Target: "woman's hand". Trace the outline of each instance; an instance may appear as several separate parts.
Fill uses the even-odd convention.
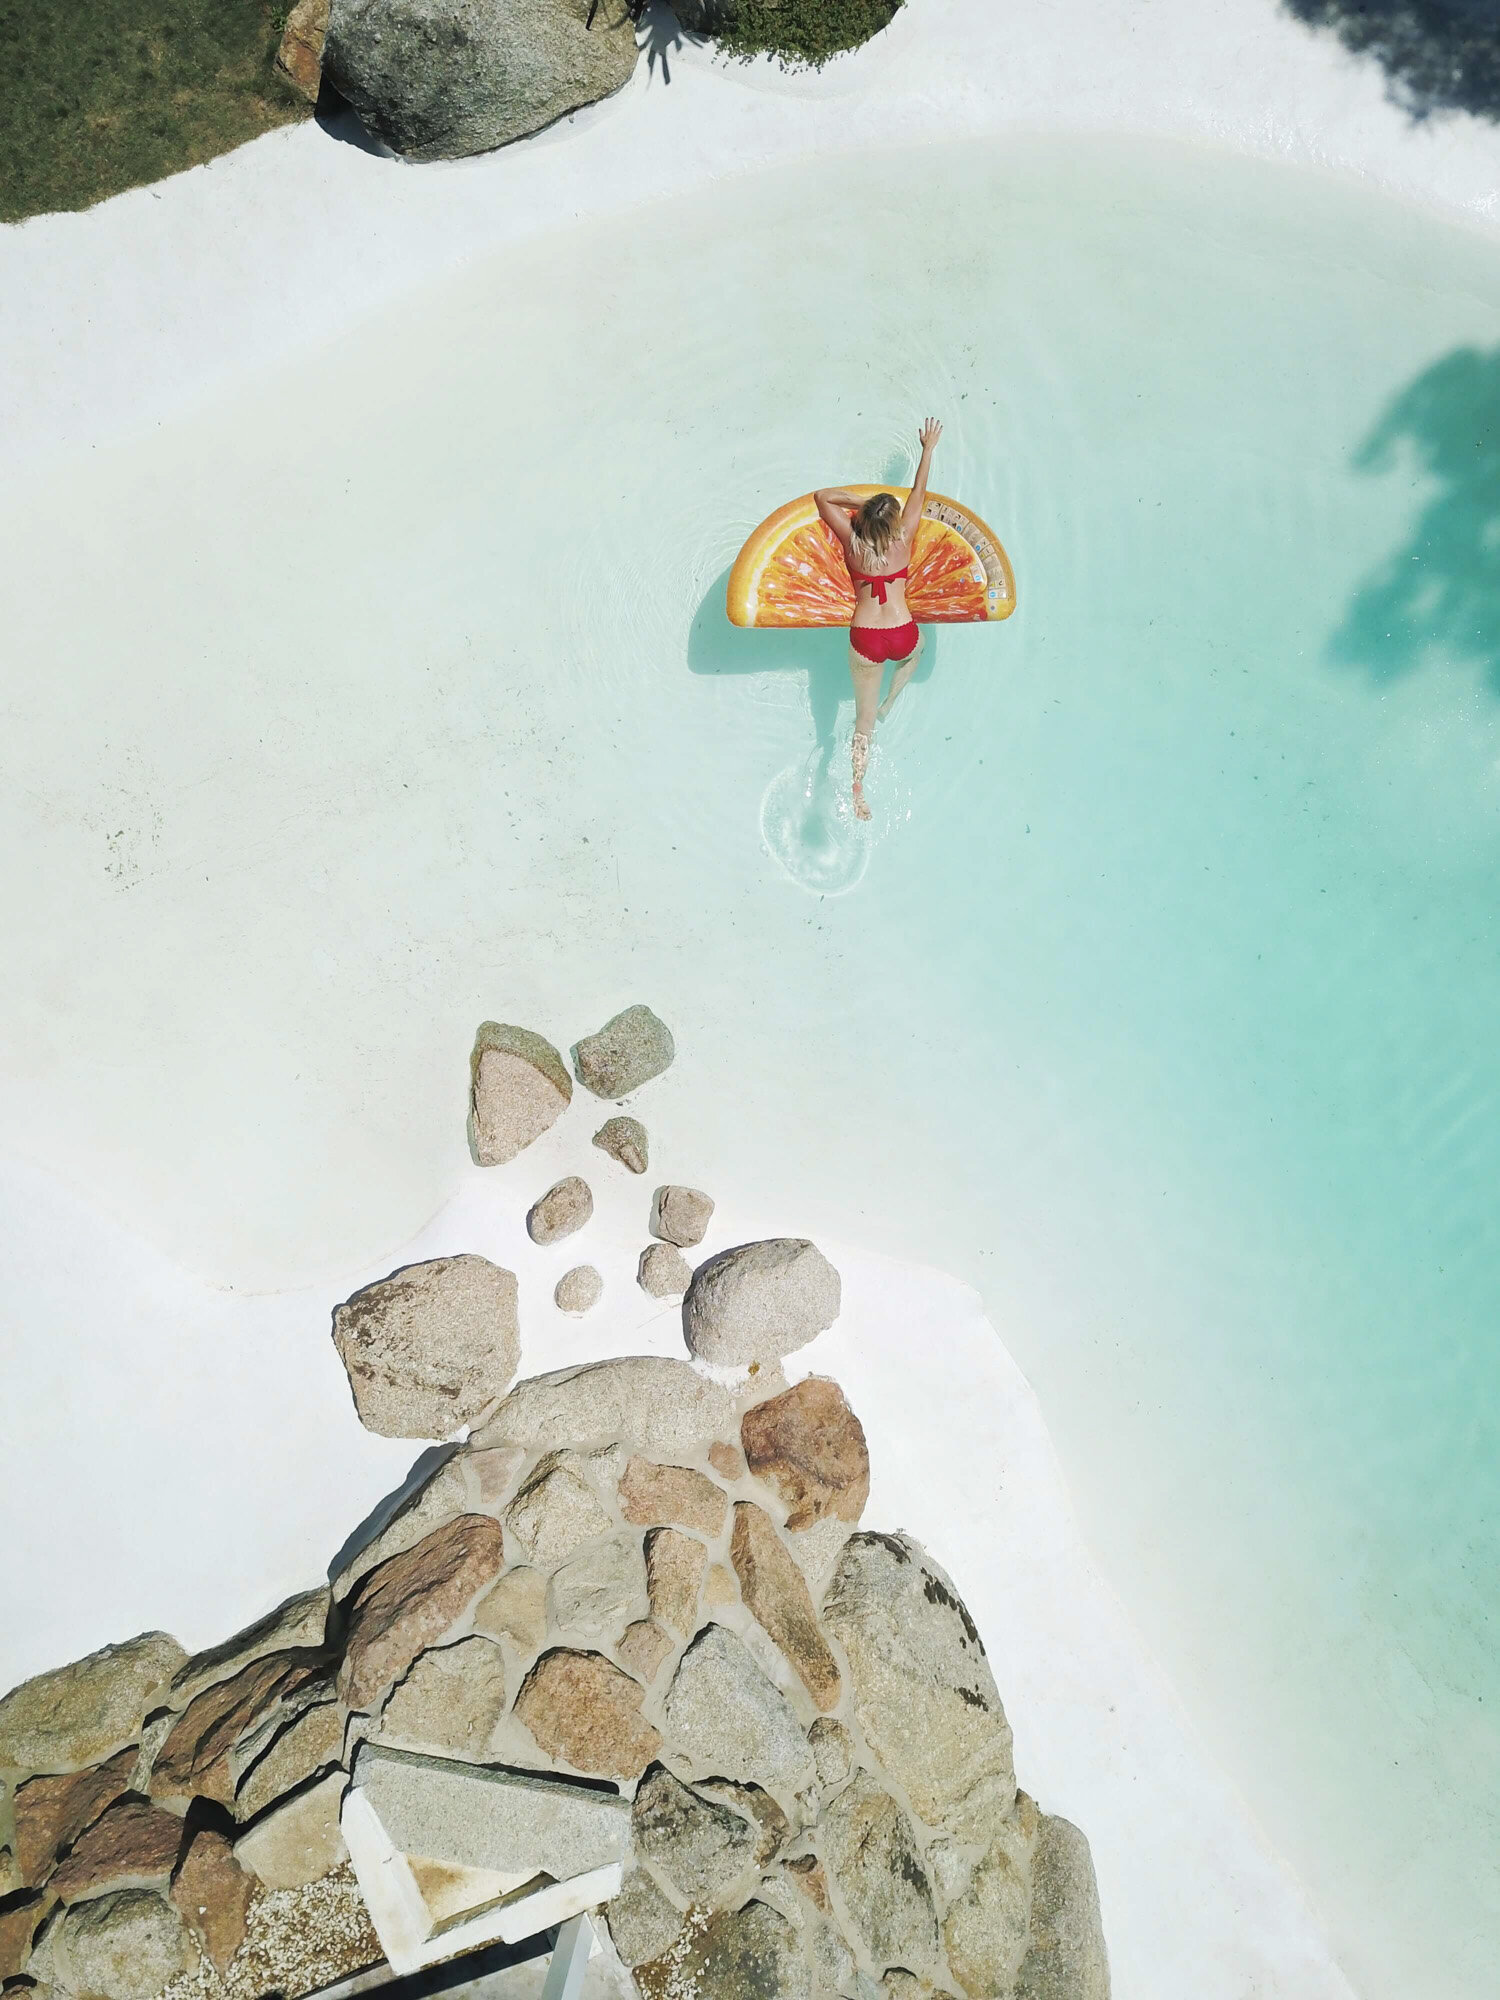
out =
[[[935,447],[942,433],[942,423],[936,419],[928,418],[924,422],[919,433],[919,441],[924,452],[930,453]]]

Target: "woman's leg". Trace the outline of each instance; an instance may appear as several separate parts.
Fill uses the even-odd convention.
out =
[[[852,748],[853,802],[856,816],[864,821],[871,817],[870,809],[864,798],[863,781],[867,766],[884,668],[882,663],[868,661],[851,646],[850,667],[855,693],[855,715]]]
[[[889,712],[898,696],[911,677],[921,658],[925,643],[925,634],[919,633],[916,647],[908,657],[897,665],[888,694],[877,710],[877,719],[883,719]]]

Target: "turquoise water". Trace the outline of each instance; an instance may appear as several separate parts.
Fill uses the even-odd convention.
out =
[[[1040,1393],[1096,1548],[1203,1730],[1322,1909],[1362,1993],[1444,2000],[1490,1992],[1500,1935],[1497,1608],[1500,1015],[1500,246],[1317,176],[1154,145],[1027,143],[906,158],[875,229],[851,228],[841,190],[863,165],[754,180],[587,230],[468,276],[252,399],[29,495],[3,522],[20,577],[87,568],[90,592],[18,595],[13,628],[38,657],[90,662],[86,689],[40,690],[12,753],[65,818],[105,776],[161,807],[133,906],[100,902],[86,951],[43,950],[15,1004],[37,1115],[18,1143],[44,1155],[55,1127],[131,1170],[185,1242],[228,1243],[221,1160],[233,1156],[236,1219],[307,1266],[423,1201],[451,1140],[451,1060],[483,1013],[552,1020],[566,991],[583,1019],[644,994],[674,1017],[699,1158],[784,1198],[780,1226],[837,1231],[971,1276]],[[843,804],[850,713],[840,635],[740,634],[722,620],[722,575],[748,526],[814,480],[890,477],[929,408],[948,421],[935,480],[992,521],[1014,558],[1021,609],[999,630],[945,630],[877,745],[868,836]],[[63,1075],[64,1026],[109,1008],[120,1032],[109,1063]],[[202,1132],[229,1022],[244,1094]],[[44,870],[42,903],[86,894],[68,857]]]

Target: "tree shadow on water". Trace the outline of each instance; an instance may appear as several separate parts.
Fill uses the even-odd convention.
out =
[[[1410,465],[1438,484],[1405,543],[1361,584],[1331,645],[1338,662],[1360,668],[1378,683],[1392,683],[1438,654],[1479,665],[1490,692],[1500,698],[1500,348],[1488,352],[1466,347],[1432,365],[1397,396],[1354,459],[1358,470],[1376,475]]]
[[[1390,97],[1415,119],[1424,119],[1436,111],[1460,110],[1493,120],[1500,119],[1500,0],[1283,0],[1288,12],[1306,25],[1330,30],[1355,54],[1373,56],[1385,70]]]

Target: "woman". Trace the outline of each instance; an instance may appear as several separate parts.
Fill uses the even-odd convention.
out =
[[[920,429],[920,458],[913,486],[904,508],[891,493],[878,493],[862,503],[844,490],[822,489],[814,495],[819,514],[840,541],[857,598],[850,630],[850,667],[856,702],[852,755],[854,811],[861,821],[872,817],[862,789],[875,723],[887,713],[916,668],[924,639],[908,608],[904,585],[926,496],[931,460],[943,427],[930,417]],[[878,699],[886,661],[896,663],[890,690],[883,703]]]

